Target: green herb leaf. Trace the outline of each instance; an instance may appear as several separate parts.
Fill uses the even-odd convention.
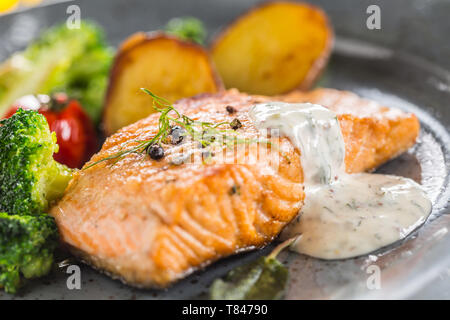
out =
[[[280,262],[275,258],[282,250],[290,245],[298,238],[294,237],[282,243],[275,248],[269,256],[265,257],[261,257],[255,261],[236,268],[232,270],[226,275],[224,279],[216,279],[213,283],[210,289],[210,298],[216,300],[256,300],[260,299],[267,300],[277,300],[283,297],[286,287],[288,279],[288,269]]]
[[[181,18],[174,18],[169,21],[164,29],[170,34],[172,34],[184,40],[191,41],[203,45],[205,41],[206,35],[206,31],[202,22],[198,19],[191,17],[185,17]]]

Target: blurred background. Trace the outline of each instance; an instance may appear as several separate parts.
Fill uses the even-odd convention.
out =
[[[0,20],[0,61],[16,50],[24,48],[29,41],[37,36],[40,30],[63,20],[67,17],[66,10],[68,5],[75,4],[80,5],[82,18],[92,19],[104,26],[108,26],[107,37],[110,44],[116,46],[130,34],[130,30],[153,30],[162,26],[173,16],[182,15],[189,15],[202,19],[210,32],[211,37],[219,26],[225,24],[238,14],[250,7],[263,1],[259,0],[210,0],[168,1],[148,0],[144,2],[136,0],[15,0],[0,0],[0,16],[5,15]],[[342,0],[338,1],[320,0],[305,1],[322,7],[330,17],[338,37],[356,38],[414,54],[450,69],[450,42],[448,38],[450,31],[450,0]],[[366,26],[366,8],[374,3],[381,7],[381,30],[368,30]],[[28,7],[36,7],[31,14],[23,14]],[[60,3],[54,6],[47,6],[54,3]]]
[[[0,3],[0,14],[7,13],[18,9],[25,8],[33,6],[40,4],[44,2],[47,3],[54,2],[56,1],[46,0],[2,0]]]

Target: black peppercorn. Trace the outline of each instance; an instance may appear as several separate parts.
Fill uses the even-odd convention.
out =
[[[235,194],[239,195],[241,194],[240,191],[240,186],[236,185],[233,185],[230,189],[228,193],[229,193],[230,196]]]
[[[164,150],[160,145],[156,145],[154,144],[147,147],[147,152],[150,157],[155,160],[159,160],[163,158],[164,156]]]
[[[234,130],[236,130],[242,127],[242,123],[238,120],[240,119],[235,118],[230,124],[231,128]]]
[[[236,112],[236,109],[233,107],[229,105],[227,106],[226,107],[226,111],[230,114],[232,114]]]

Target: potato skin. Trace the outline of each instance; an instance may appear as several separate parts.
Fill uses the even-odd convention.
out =
[[[122,127],[132,123],[153,113],[151,98],[140,91],[140,87],[145,87],[172,102],[201,93],[213,93],[223,90],[223,84],[216,71],[208,52],[200,46],[190,42],[184,41],[161,32],[155,32],[149,33],[139,32],[132,35],[122,43],[115,58],[111,73],[103,110],[103,130],[107,137]]]
[[[306,3],[283,1],[268,1],[254,7],[241,15],[232,22],[214,39],[210,48],[212,56],[218,71],[222,78],[227,89],[235,87],[240,90],[253,94],[275,95],[287,93],[297,89],[302,90],[310,90],[324,70],[328,61],[333,47],[334,39],[334,32],[327,16],[323,10],[315,6]],[[309,66],[306,66],[308,69],[303,78],[298,80],[295,84],[288,86],[279,85],[286,74],[291,75],[298,71],[293,68],[281,72],[282,62],[277,61],[271,65],[279,64],[271,69],[275,70],[279,67],[278,72],[273,79],[273,85],[268,89],[267,83],[264,85],[265,77],[264,73],[259,77],[253,77],[253,80],[250,79],[256,68],[253,61],[264,59],[264,51],[261,55],[249,60],[248,69],[241,68],[234,75],[230,76],[230,68],[227,66],[233,65],[232,61],[221,62],[222,58],[217,55],[221,45],[236,32],[241,31],[241,37],[246,37],[247,41],[253,35],[263,36],[257,31],[252,31],[248,29],[242,29],[244,23],[247,23],[257,15],[267,14],[268,10],[272,13],[278,10],[285,10],[286,13],[296,11],[300,13],[303,11],[310,26],[317,22],[317,19],[321,20],[321,31],[326,33],[326,37],[320,54],[315,57]],[[300,37],[305,37],[305,33],[299,32],[285,33],[292,39]],[[233,49],[242,56],[246,56],[247,52],[240,50],[238,45],[232,45]],[[236,85],[236,79],[248,79],[247,85]],[[286,56],[288,57],[303,54],[292,51]],[[278,53],[282,53],[286,49],[277,47]],[[264,33],[265,40],[269,42],[274,39],[270,39]],[[275,39],[282,43],[284,39]],[[274,25],[278,21],[272,21]]]

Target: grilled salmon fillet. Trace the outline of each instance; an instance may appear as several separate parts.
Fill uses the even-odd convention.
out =
[[[88,263],[130,284],[142,287],[165,287],[195,270],[225,256],[238,252],[264,246],[275,238],[286,224],[296,217],[304,202],[303,179],[299,150],[295,149],[287,138],[281,138],[280,147],[284,153],[276,170],[265,162],[246,164],[215,163],[214,158],[206,164],[175,164],[170,161],[180,150],[181,146],[165,145],[166,157],[156,162],[143,154],[130,154],[117,162],[105,161],[85,170],[77,171],[62,198],[50,211],[55,218],[63,240],[75,254]],[[419,132],[419,122],[414,115],[381,106],[375,102],[365,100],[352,93],[328,89],[319,89],[309,92],[295,92],[285,96],[275,97],[252,96],[232,90],[216,94],[202,95],[177,102],[175,108],[194,119],[217,123],[238,118],[244,126],[236,131],[241,136],[254,139],[258,133],[246,113],[253,104],[266,101],[307,102],[321,104],[336,112],[341,126],[346,146],[346,167],[348,172],[371,170],[412,146]],[[117,152],[126,145],[133,145],[133,141],[149,139],[158,131],[158,113],[148,117],[122,129],[107,139],[102,148],[85,167]],[[226,106],[232,106],[237,112],[228,112]],[[257,151],[251,148],[246,152],[251,154]]]

